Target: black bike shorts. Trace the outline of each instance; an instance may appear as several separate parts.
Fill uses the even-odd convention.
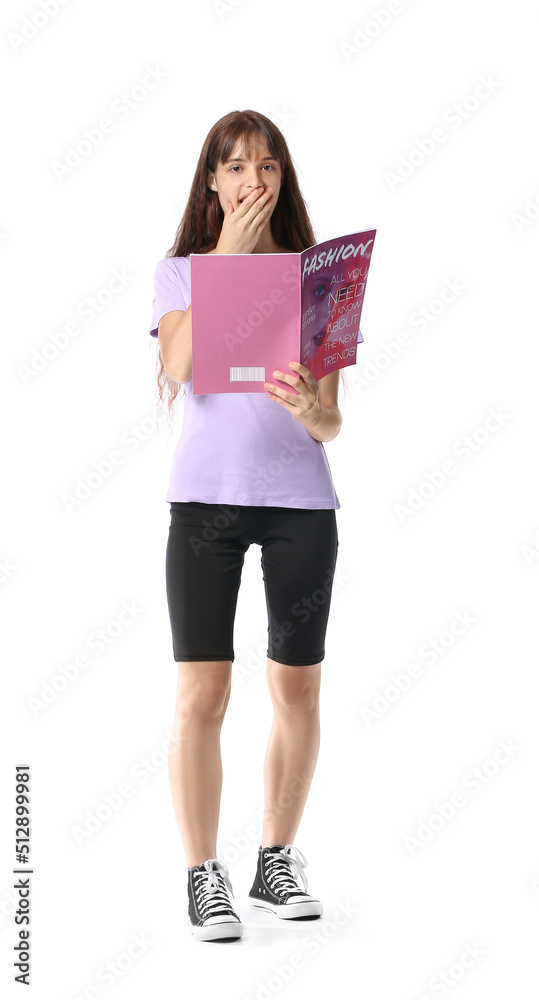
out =
[[[245,506],[191,502],[170,502],[171,519],[166,554],[166,586],[175,661],[193,661],[234,660],[233,629],[244,555],[252,542],[261,546],[261,563],[265,589],[268,620],[268,657],[284,664],[301,666],[321,662],[325,655],[325,639],[338,546],[336,509],[310,509],[270,506]]]

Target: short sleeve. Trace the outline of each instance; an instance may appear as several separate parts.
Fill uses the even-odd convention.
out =
[[[173,310],[187,311],[184,294],[181,287],[178,272],[173,262],[178,258],[164,258],[157,263],[154,278],[154,291],[155,297],[153,303],[152,315],[150,329],[150,336],[158,337],[158,324],[163,315]]]

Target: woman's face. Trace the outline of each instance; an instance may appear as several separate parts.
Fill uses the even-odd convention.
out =
[[[272,216],[282,182],[282,174],[279,161],[272,157],[265,142],[260,141],[249,157],[238,143],[227,162],[218,164],[215,175],[209,174],[209,188],[217,192],[222,210],[225,214],[230,200],[235,211],[244,199],[259,186],[271,187],[276,200],[269,216]]]

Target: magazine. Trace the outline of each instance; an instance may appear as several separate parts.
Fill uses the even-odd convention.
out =
[[[194,394],[242,392],[265,392],[264,382],[269,381],[294,393],[294,387],[272,375],[274,370],[293,373],[288,361],[298,361],[309,370],[317,381],[325,375],[356,363],[358,345],[363,339],[359,326],[376,230],[371,229],[319,243],[298,253],[252,254],[191,254],[192,370],[192,390]]]

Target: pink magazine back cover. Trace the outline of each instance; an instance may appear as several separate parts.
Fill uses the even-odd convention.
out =
[[[288,371],[288,360],[299,359],[298,331],[300,327],[301,300],[299,254],[193,254],[191,258],[191,295],[192,305],[193,393],[244,392],[265,392],[264,382],[271,378],[274,369],[284,365]]]

